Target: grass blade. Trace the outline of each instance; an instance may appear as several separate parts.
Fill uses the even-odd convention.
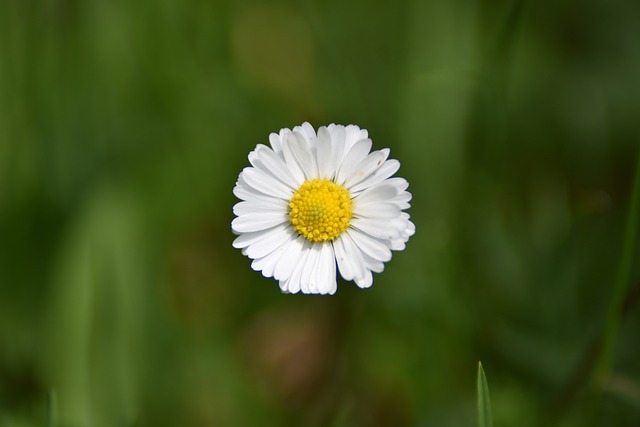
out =
[[[602,340],[603,345],[595,371],[594,382],[597,390],[602,389],[611,372],[616,344],[623,311],[624,296],[629,286],[635,250],[636,238],[638,231],[638,219],[640,215],[640,152],[637,161],[634,182],[632,188],[623,244],[618,271],[611,298],[608,305],[605,321]]]
[[[57,397],[56,393],[54,389],[50,389],[47,398],[47,427],[57,427]]]
[[[493,427],[491,405],[487,380],[481,362],[478,365],[477,388],[478,423],[478,427]]]

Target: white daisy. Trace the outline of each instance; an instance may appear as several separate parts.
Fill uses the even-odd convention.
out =
[[[232,244],[253,260],[251,268],[277,280],[284,293],[333,294],[337,291],[336,266],[344,280],[353,280],[361,288],[371,287],[373,281],[372,272],[380,273],[391,258],[391,251],[403,250],[408,239],[416,230],[405,210],[410,207],[411,194],[406,191],[408,183],[405,179],[391,176],[399,169],[400,162],[388,158],[389,148],[371,152],[372,143],[367,131],[354,125],[345,126],[332,124],[317,131],[306,121],[300,126],[269,134],[270,147],[260,144],[248,156],[251,166],[241,172],[233,192],[241,201],[234,206],[235,219],[231,222],[232,230],[239,235]]]

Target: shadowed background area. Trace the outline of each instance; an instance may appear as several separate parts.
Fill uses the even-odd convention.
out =
[[[339,1],[66,0],[38,1],[3,0],[0,6],[0,425],[5,426],[380,426],[475,426],[475,372],[480,359],[487,374],[496,426],[633,426],[640,420],[640,263],[635,215],[630,214],[640,137],[640,3],[621,0],[605,2],[448,1],[345,2]],[[410,212],[418,232],[365,292],[342,281],[334,298],[281,294],[276,282],[250,270],[250,261],[231,247],[232,189],[250,150],[283,127],[292,127],[305,121],[317,127],[332,122],[368,128],[375,149],[390,147],[414,196]]]

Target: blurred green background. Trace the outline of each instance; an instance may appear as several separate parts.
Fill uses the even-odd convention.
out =
[[[469,426],[475,425],[475,374],[480,359],[488,376],[496,426],[640,426],[640,261],[637,250],[637,213],[629,216],[640,137],[640,2],[625,0],[573,2],[479,1],[350,1],[58,0],[40,1],[2,0],[0,7],[0,426]],[[418,232],[366,292],[342,281],[335,297],[281,295],[276,282],[250,270],[250,261],[231,247],[232,189],[249,151],[279,128],[296,126],[307,119],[316,127],[334,122],[368,128],[376,149],[390,147],[414,196],[411,214]]]

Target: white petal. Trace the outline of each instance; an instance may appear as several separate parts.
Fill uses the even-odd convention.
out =
[[[283,223],[275,227],[268,229],[254,232],[244,233],[238,236],[233,242],[233,247],[238,248],[245,248],[252,244],[261,240],[265,238],[269,238],[276,235],[280,233],[285,233],[290,231],[291,227],[287,223]]]
[[[403,191],[400,193],[391,200],[391,202],[397,205],[402,210],[410,208],[411,206],[409,202],[412,198],[412,194],[406,191]]]
[[[256,146],[249,154],[249,161],[252,162],[257,159],[257,154],[259,150],[266,148],[270,150],[272,149],[266,145],[260,143],[256,145]]]
[[[280,259],[281,259],[284,248],[285,247],[281,247],[271,253],[265,257],[266,261],[262,268],[262,272],[263,276],[268,277],[273,277],[275,267]]]
[[[347,252],[344,243],[345,235],[344,233],[338,237],[333,243],[336,259],[341,276],[346,280],[350,281],[354,279],[356,267],[354,266],[351,258]]]
[[[407,235],[407,237],[412,236],[415,234],[416,229],[414,223],[410,221],[408,221],[408,223],[407,227],[404,232],[405,235]]]
[[[291,134],[287,134],[283,140],[283,153],[285,161],[291,173],[297,182],[303,183],[307,179],[304,171],[299,162],[296,158],[294,154],[294,147],[299,143],[293,133],[289,133]]]
[[[261,163],[275,176],[295,191],[302,182],[298,182],[293,175],[282,158],[268,147],[266,147],[257,150],[257,155],[260,163]]]
[[[368,269],[375,273],[382,273],[384,270],[384,263],[371,257],[365,253],[363,255],[365,263]]]
[[[257,213],[253,214],[249,214],[237,217],[232,221],[232,230],[237,233],[253,232],[267,229],[278,225],[288,221],[288,215],[281,213]]]
[[[373,237],[380,239],[386,239],[390,240],[398,238],[400,235],[400,231],[396,228],[392,226],[394,222],[387,219],[357,218],[353,218],[350,223],[351,226]]]
[[[233,194],[238,198],[242,200],[255,200],[260,199],[270,201],[273,197],[266,195],[251,187],[247,185],[240,176],[233,190]]]
[[[304,267],[301,278],[301,288],[302,292],[306,294],[311,293],[317,293],[317,289],[315,286],[315,279],[312,279],[312,275],[314,275],[316,271],[316,267],[321,253],[321,245],[315,243],[311,245],[307,261]]]
[[[362,288],[367,288],[371,286],[373,279],[372,274],[365,260],[365,254],[361,252],[361,251],[349,235],[345,233],[346,237],[345,242],[349,242],[346,246],[348,248],[348,253],[353,256],[354,261],[357,268],[357,271],[354,277],[354,280],[357,285]]]
[[[280,181],[274,178],[268,174],[258,169],[249,167],[243,170],[242,175],[248,185],[264,194],[288,200],[292,197],[293,191]]]
[[[279,286],[281,290],[281,292],[285,294],[288,294],[293,293],[288,290],[288,286],[287,281],[282,280],[280,281],[279,282]]]
[[[309,257],[311,245],[308,240],[304,239],[301,251],[297,262],[294,267],[294,269],[290,276],[285,281],[285,287],[289,293],[298,293],[301,289],[301,277],[306,264]]]
[[[373,202],[365,204],[357,203],[354,200],[353,209],[354,217],[359,217],[387,219],[393,219],[399,217],[401,210],[397,203],[389,202]]]
[[[300,166],[307,180],[310,180],[318,177],[318,168],[309,143],[302,134],[295,132],[287,139],[290,141],[289,146],[294,157]]]
[[[301,126],[297,126],[293,128],[293,132],[297,132],[303,135],[308,142],[309,142],[311,147],[315,146],[316,137],[316,133],[312,125],[308,122],[304,122]]]
[[[341,164],[337,174],[336,182],[341,185],[354,174],[355,169],[366,157],[369,153],[373,142],[369,139],[357,141],[350,150],[346,154]]]
[[[301,250],[302,250],[304,237],[299,235],[296,237],[292,237],[291,241],[286,246],[284,249],[283,254],[275,268],[274,273],[274,278],[278,280],[285,280],[289,278],[298,262],[299,262]]]
[[[396,229],[401,233],[408,228],[409,218],[409,214],[405,212],[401,212],[400,216],[397,218],[388,221],[388,227],[392,227]]]
[[[361,251],[357,246],[351,237],[347,233],[343,233],[340,237],[342,237],[342,241],[345,250],[346,256],[349,260],[350,264],[353,269],[353,280],[359,277],[365,277],[367,268],[364,262],[363,255]]]
[[[368,138],[368,133],[366,129],[361,129],[355,125],[349,125],[345,127],[345,151],[347,151],[358,141]]]
[[[318,131],[317,144],[316,151],[317,149],[317,158],[319,178],[332,179],[335,172],[332,163],[332,142],[330,132],[324,127],[320,127]]]
[[[392,185],[397,188],[399,192],[403,191],[407,189],[409,185],[406,179],[405,179],[401,177],[393,177],[385,181],[385,184],[389,184]]]
[[[321,251],[316,268],[316,273],[311,275],[313,279],[315,276],[315,286],[319,294],[334,293],[337,287],[336,283],[335,258],[333,247],[330,243],[326,242],[321,244]],[[310,283],[310,288],[314,288],[314,285]]]
[[[332,151],[331,158],[331,164],[332,176],[335,177],[336,173],[342,162],[344,154],[348,147],[346,146],[345,141],[345,136],[346,134],[345,127],[341,125],[333,125],[330,129],[328,128],[331,140]]]
[[[367,269],[364,275],[365,276],[357,277],[354,280],[357,285],[361,288],[370,288],[373,282],[372,272],[368,269]]]
[[[381,166],[361,182],[352,186],[349,190],[352,194],[357,193],[375,185],[385,180],[391,176],[396,173],[400,166],[400,162],[394,159],[390,159],[385,161]]]
[[[390,243],[391,250],[396,251],[403,251],[406,247],[406,241],[408,241],[404,238],[399,238],[401,239],[394,239],[389,241]]]
[[[392,256],[391,252],[385,244],[353,228],[346,231],[361,251],[375,260],[385,262],[389,261]]]
[[[240,216],[246,214],[266,212],[279,212],[288,213],[288,204],[281,199],[273,198],[269,200],[257,199],[258,200],[243,201],[236,203],[233,208],[233,212],[236,216]]]
[[[270,145],[276,153],[278,153],[282,151],[282,139],[280,135],[275,133],[271,133],[269,136]]]
[[[409,216],[407,213],[403,212],[398,220],[392,221],[389,226],[395,227],[400,230],[399,236],[396,238],[387,241],[390,247],[394,251],[400,251],[405,249],[405,244],[412,235],[415,234],[415,225],[409,220]]]
[[[389,149],[383,149],[371,153],[355,168],[354,172],[345,182],[344,186],[348,189],[366,179],[386,161],[390,151]]]
[[[329,281],[328,293],[333,296],[337,290],[337,267],[335,259],[335,254],[333,251],[333,247],[334,246],[330,245],[331,251],[331,259],[329,277],[330,283]]]
[[[411,193],[407,191],[404,191],[399,194],[398,194],[394,200],[394,202],[398,202],[407,203],[412,200],[412,195]]]
[[[249,151],[248,158],[249,162],[252,163],[257,159],[257,154],[255,150],[255,149],[250,152]]]
[[[392,200],[398,195],[398,190],[393,184],[389,184],[386,181],[373,187],[371,187],[357,195],[354,199],[354,204],[366,205],[366,204]]]
[[[273,273],[273,269],[275,265],[280,258],[282,251],[277,250],[264,257],[255,259],[252,263],[251,266],[254,271],[260,271],[264,277],[272,277]]]
[[[238,178],[235,186],[233,190],[233,194],[240,199],[248,201],[262,200],[266,202],[270,202],[273,201],[274,197],[263,193],[252,187],[248,185],[244,177],[244,173],[241,173]]]
[[[254,259],[263,257],[278,249],[292,240],[295,239],[295,231],[289,227],[284,231],[266,233],[264,238],[257,241],[247,247],[246,254],[249,258]]]

